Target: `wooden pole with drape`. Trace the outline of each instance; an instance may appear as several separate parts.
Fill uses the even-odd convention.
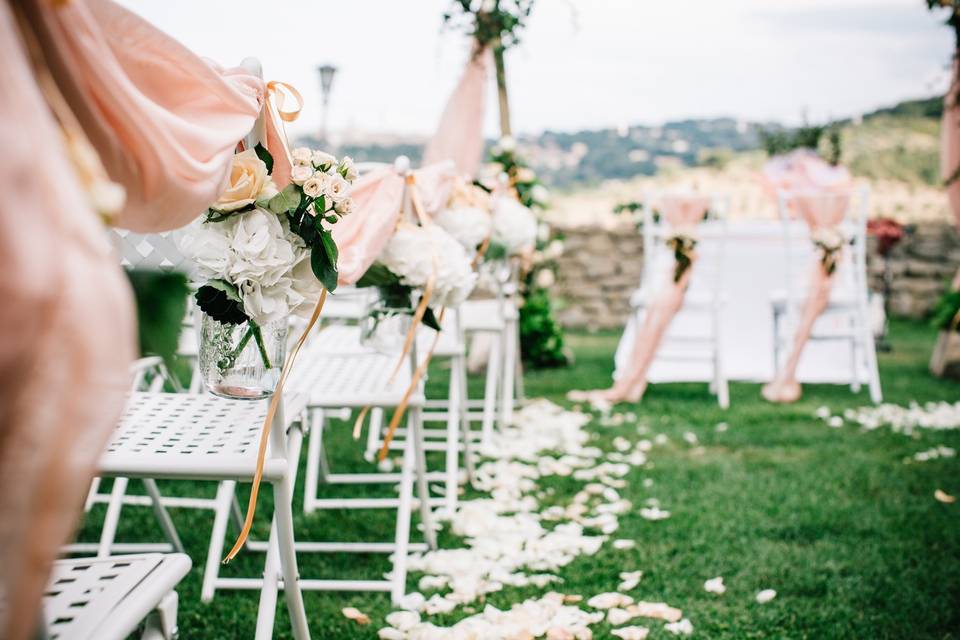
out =
[[[500,39],[498,37],[492,44],[495,66],[498,91],[498,98],[501,136],[508,136],[512,135],[512,131],[510,113],[508,93],[507,89],[504,56],[504,48]]]

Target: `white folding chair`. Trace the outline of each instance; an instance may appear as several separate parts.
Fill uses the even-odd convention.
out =
[[[459,308],[461,327],[467,343],[477,337],[488,346],[484,395],[482,399],[466,401],[468,421],[479,421],[481,425],[481,443],[485,444],[490,441],[495,424],[503,428],[510,425],[514,408],[524,398],[522,367],[520,352],[518,296],[519,292],[519,275],[517,263],[511,262],[489,265],[495,297],[491,299],[469,299]]]
[[[112,477],[247,482],[255,475],[260,429],[267,410],[267,403],[224,399],[208,394],[199,395],[166,393],[138,392],[130,395],[123,416],[99,464],[99,475]],[[303,434],[299,422],[284,420],[284,414],[299,418],[305,410],[305,397],[289,393],[274,417],[262,480],[273,487],[274,511],[269,540],[264,546],[266,556],[263,578],[225,578],[218,576],[226,526],[227,501],[217,513],[204,578],[204,588],[260,589],[260,599],[256,635],[258,639],[271,638],[278,590],[283,587],[295,638],[309,638],[297,568],[291,504]]]
[[[721,316],[724,300],[722,289],[727,228],[726,217],[728,203],[726,197],[712,196],[707,220],[697,225],[695,232],[698,242],[695,250],[697,257],[681,309],[673,319],[662,340],[651,367],[651,375],[657,382],[680,381],[706,381],[722,409],[729,406],[728,382],[724,368]],[[673,230],[662,216],[654,215],[659,200],[672,194],[648,194],[643,207],[643,266],[640,286],[630,297],[632,312],[627,325],[635,333],[642,325],[647,308],[675,267],[673,252],[664,243]],[[615,357],[618,371],[624,369],[632,356],[633,340],[621,340]]]
[[[814,326],[809,343],[840,342],[849,350],[850,373],[849,384],[852,391],[857,393],[865,376],[873,403],[882,402],[882,390],[870,317],[870,298],[866,267],[867,239],[866,226],[869,203],[869,189],[865,187],[856,191],[850,199],[848,209],[840,228],[849,243],[842,252],[833,279],[828,305]],[[792,344],[794,327],[806,298],[810,270],[817,256],[807,224],[791,216],[790,195],[781,193],[778,200],[784,235],[784,288],[771,294],[771,305],[774,327],[773,338],[774,370],[778,372]]]
[[[172,640],[178,635],[177,618],[178,598],[175,588],[191,567],[191,560],[183,554],[146,554],[112,557],[59,560],[54,563],[49,581],[43,597],[43,627],[39,636],[53,640],[125,640],[143,624],[142,640]]]
[[[428,479],[447,479],[445,472],[431,476],[427,473],[422,413],[424,401],[422,381],[407,400],[406,429],[397,433],[389,449],[403,451],[400,472],[334,473],[327,458],[323,438],[328,426],[327,414],[344,409],[359,411],[366,407],[394,409],[400,405],[412,378],[413,366],[417,361],[416,344],[412,347],[408,365],[400,368],[396,377],[390,381],[399,354],[385,355],[362,347],[359,338],[360,327],[340,325],[325,328],[311,338],[290,381],[291,389],[299,389],[309,394],[310,430],[305,481],[304,511],[390,509],[397,512],[393,541],[357,542],[320,541],[299,541],[297,551],[312,553],[384,553],[392,555],[393,568],[387,580],[332,579],[328,580],[302,580],[303,589],[330,591],[389,591],[394,604],[405,594],[408,552],[436,547]],[[317,497],[320,483],[331,485],[398,485],[399,495],[395,498]],[[410,543],[410,529],[412,510],[415,505],[419,506],[426,544]],[[381,445],[380,426],[371,424],[368,428],[376,433],[376,444]],[[414,483],[417,495],[414,499]]]

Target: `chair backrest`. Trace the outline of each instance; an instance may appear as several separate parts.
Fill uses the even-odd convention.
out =
[[[866,269],[867,237],[866,228],[869,206],[869,187],[851,190],[843,218],[838,227],[847,241],[839,258],[835,276],[834,289],[855,297],[858,303],[866,304],[868,284]],[[784,235],[784,281],[788,302],[796,302],[802,299],[807,288],[814,262],[820,256],[813,243],[809,227],[805,222],[795,217],[793,202],[797,195],[781,192],[778,197],[778,207]],[[825,193],[824,198],[838,197],[834,194]],[[811,194],[803,194],[808,199]]]
[[[729,197],[717,194],[707,196],[711,202],[705,214],[705,219],[696,226],[693,232],[697,240],[697,265],[691,275],[689,291],[707,294],[717,302],[722,284],[727,233],[727,221],[729,210]],[[648,194],[644,200],[643,213],[643,242],[644,250],[641,286],[653,292],[661,286],[667,277],[666,273],[674,268],[674,255],[665,242],[675,231],[665,218],[657,213],[658,203],[666,197],[674,197],[681,194],[664,192]]]

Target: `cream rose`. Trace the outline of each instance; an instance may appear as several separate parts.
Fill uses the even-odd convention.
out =
[[[325,194],[331,198],[334,202],[338,202],[347,196],[349,191],[349,183],[339,174],[331,175],[324,190]]]
[[[325,186],[325,181],[321,179],[321,176],[325,176],[325,174],[319,174],[305,181],[302,186],[304,193],[308,196],[316,198],[322,194]]]
[[[218,199],[212,208],[224,212],[236,211],[253,203],[266,192],[276,192],[266,166],[253,149],[249,149],[234,155],[227,188]]]
[[[349,215],[347,214],[351,213],[354,207],[354,200],[350,197],[346,197],[339,202],[335,204],[335,209],[336,213],[342,216]]]
[[[336,162],[335,156],[325,152],[317,150],[312,152],[311,159],[312,163],[318,167],[331,165]]]
[[[346,155],[341,161],[338,171],[348,182],[353,182],[360,176],[352,158]]]
[[[306,165],[299,165],[293,167],[291,170],[291,178],[292,182],[298,185],[302,185],[311,178],[312,178],[315,173],[313,167]]]
[[[299,147],[292,150],[291,155],[292,159],[298,164],[304,164],[311,161],[313,153],[308,147]]]

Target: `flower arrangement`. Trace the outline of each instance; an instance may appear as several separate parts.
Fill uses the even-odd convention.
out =
[[[267,370],[275,369],[281,363],[272,362],[262,328],[285,320],[292,314],[306,315],[312,310],[324,289],[335,290],[337,282],[337,248],[329,227],[351,211],[350,186],[358,175],[349,157],[339,161],[327,153],[301,148],[293,149],[292,183],[279,191],[270,176],[274,160],[266,149],[259,145],[234,155],[227,189],[180,241],[181,250],[199,266],[199,274],[204,280],[195,293],[197,305],[218,327],[209,337],[219,344],[220,353],[214,359],[220,375],[234,367],[252,339]],[[231,327],[246,325],[246,330],[239,336]]]
[[[398,228],[377,260],[357,283],[357,287],[376,287],[385,306],[411,315],[415,307],[420,305],[429,289],[430,294],[422,321],[426,326],[441,330],[433,307],[457,307],[471,294],[477,278],[472,266],[471,259],[463,245],[437,224],[415,225],[403,222]],[[417,305],[411,304],[414,296],[418,297]]]
[[[502,196],[497,199],[494,205],[492,220],[492,242],[500,247],[501,251],[504,255],[520,255],[528,253],[534,249],[538,239],[538,221],[531,209],[509,196]]]
[[[820,260],[826,274],[831,275],[835,272],[839,258],[839,254],[847,240],[842,231],[834,227],[827,227],[816,230],[811,236],[811,240],[821,255]]]
[[[468,252],[474,252],[491,238],[493,224],[490,211],[490,197],[486,191],[474,185],[461,182],[456,185],[445,208],[436,217],[434,222],[462,244]]]
[[[490,161],[484,168],[485,175],[484,182],[488,184],[498,179],[501,174],[506,174],[510,188],[515,190],[518,199],[523,205],[533,209],[546,209],[549,203],[550,194],[548,190],[539,179],[535,171],[526,164],[518,155],[516,142],[511,136],[505,136],[490,148]]]
[[[444,14],[443,19],[448,26],[461,29],[476,40],[480,47],[495,45],[508,48],[518,43],[519,33],[524,27],[532,9],[534,0],[454,0],[452,9]]]
[[[906,230],[904,226],[892,218],[881,217],[869,220],[867,224],[867,230],[868,234],[876,238],[878,253],[882,256],[886,257],[892,250],[904,237]]]
[[[665,239],[665,244],[673,251],[675,262],[673,280],[675,283],[680,281],[687,270],[691,267],[694,252],[697,244],[697,240],[693,235],[688,232],[682,231],[677,231]]]

